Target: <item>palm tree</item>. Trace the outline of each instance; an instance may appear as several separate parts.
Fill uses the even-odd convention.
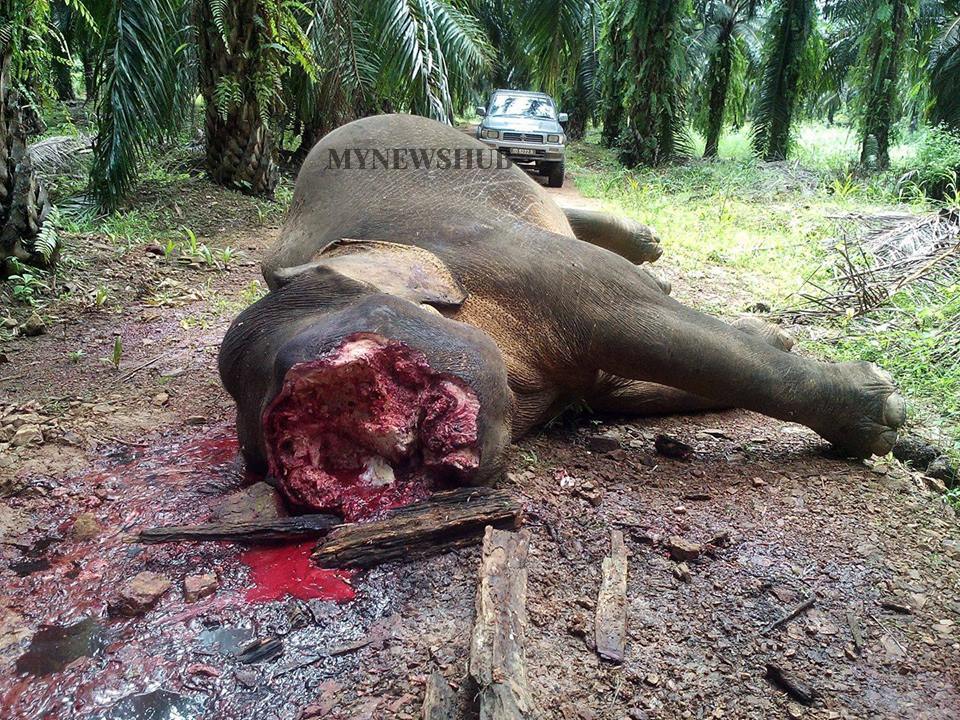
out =
[[[902,50],[913,12],[907,0],[878,0],[869,3],[847,0],[836,4],[835,12],[856,12],[861,27],[856,82],[858,87],[859,123],[861,142],[860,162],[863,167],[885,169],[889,166],[889,139],[891,126],[900,116],[898,97]]]
[[[147,147],[177,131],[198,90],[204,99],[207,171],[213,181],[249,193],[271,195],[277,180],[276,139],[278,128],[297,126],[308,149],[321,134],[356,115],[387,108],[410,111],[449,122],[455,102],[461,104],[489,68],[490,49],[476,20],[447,0],[135,0],[97,0],[101,27],[108,28],[101,48],[102,78],[98,78],[100,132],[96,144],[92,188],[104,207],[114,207],[131,190]]]
[[[598,102],[598,47],[601,18],[599,0],[531,0],[517,3],[522,35],[528,39],[528,74],[532,80],[532,85],[559,98],[562,108],[570,115],[565,134],[574,139],[582,137],[589,119],[594,116]]]
[[[137,0],[133,2],[117,2],[113,0],[89,0],[99,34],[96,52],[98,72],[91,82],[95,89],[98,130],[94,140],[94,157],[90,177],[90,191],[103,208],[114,209],[135,185],[140,165],[152,147],[175,133],[196,95],[196,86],[189,20],[190,7],[186,0]]]
[[[601,94],[601,113],[603,117],[602,140],[605,146],[614,147],[618,141],[623,125],[623,97],[627,82],[625,74],[627,43],[624,35],[630,0],[610,0],[606,4],[601,31],[600,58],[601,76],[600,80]]]
[[[616,40],[621,46],[611,51],[615,58],[624,60],[617,70],[619,87],[623,89],[622,101],[623,117],[618,144],[622,162],[631,167],[639,164],[656,165],[669,160],[674,156],[676,136],[681,126],[683,105],[682,80],[684,61],[681,43],[682,38],[681,23],[688,13],[688,3],[665,0],[624,0],[608,18],[609,22],[624,22],[616,32],[608,32],[608,38]]]
[[[206,166],[211,181],[253,195],[272,196],[279,177],[273,133],[272,119],[278,110],[283,78],[288,69],[288,63],[295,64],[313,78],[315,74],[314,60],[309,43],[294,12],[294,3],[289,0],[199,0],[196,4],[197,49],[199,86],[205,103]]]
[[[790,144],[790,131],[799,93],[799,84],[804,61],[804,53],[815,23],[816,11],[816,0],[776,0],[767,25],[767,40],[764,50],[764,62],[754,117],[753,147],[756,153],[768,161],[786,159]]]
[[[601,90],[600,77],[600,38],[602,17],[599,3],[594,2],[585,14],[581,30],[582,46],[572,80],[566,84],[561,94],[561,108],[568,113],[569,119],[565,128],[567,137],[574,140],[582,138],[585,134],[588,121],[597,121],[600,105]]]
[[[930,88],[932,99],[930,118],[934,123],[943,123],[960,132],[960,65],[960,3],[952,3],[953,16],[947,19],[930,55]]]
[[[727,97],[730,87],[735,55],[738,50],[756,59],[758,44],[756,34],[757,0],[735,0],[731,2],[710,0],[700,3],[699,13],[703,19],[703,28],[694,39],[693,46],[698,54],[709,58],[704,82],[707,94],[706,142],[704,158],[716,157],[727,106]]]
[[[516,0],[467,0],[464,4],[465,9],[478,20],[493,51],[492,66],[489,75],[489,84],[496,88],[517,88],[530,86],[532,67],[527,49],[523,17],[526,11],[523,3]]]
[[[600,24],[600,0],[467,0],[464,5],[479,21],[495,51],[494,63],[488,84],[481,82],[481,86],[507,87],[542,90],[555,96],[570,119],[566,126],[566,135],[574,139],[582,136],[587,121],[595,115],[598,99],[598,78],[597,74]]]
[[[75,11],[62,0],[57,0],[50,5],[51,18],[57,34],[49,40],[50,51],[53,58],[52,68],[53,74],[53,82],[59,101],[76,101],[76,96],[72,81],[72,61],[73,31],[75,24]]]
[[[51,226],[43,226],[52,208],[43,184],[34,171],[27,147],[28,134],[39,126],[30,102],[31,87],[44,69],[48,69],[50,59],[44,37],[48,28],[49,6],[44,2],[36,0],[1,0],[0,11],[0,262],[5,266],[8,258],[43,265],[50,264],[56,256],[57,240]],[[39,27],[45,32],[35,32]]]

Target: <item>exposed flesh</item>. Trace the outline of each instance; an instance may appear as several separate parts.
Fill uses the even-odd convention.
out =
[[[335,511],[350,521],[377,516],[385,510],[426,497],[438,481],[463,479],[480,464],[477,437],[478,397],[468,385],[454,376],[434,372],[421,353],[402,343],[366,333],[351,335],[341,346],[323,358],[292,366],[285,376],[283,388],[263,416],[269,468],[287,497],[298,507],[315,511]]]

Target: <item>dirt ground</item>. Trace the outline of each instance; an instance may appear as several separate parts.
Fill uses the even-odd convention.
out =
[[[143,546],[129,540],[144,525],[202,522],[251,481],[236,458],[231,405],[216,376],[216,348],[234,314],[256,296],[257,260],[277,235],[276,225],[261,225],[248,200],[195,180],[157,203],[185,214],[205,244],[243,251],[227,271],[183,265],[136,246],[121,254],[106,238],[76,238],[78,288],[106,282],[110,299],[100,307],[75,299],[49,305],[47,334],[3,342],[0,385],[0,718],[418,718],[425,678],[438,669],[456,689],[463,687],[479,554],[475,547],[412,563],[395,563],[347,579],[357,596],[348,602],[298,599],[250,602],[251,571],[237,547],[220,544]],[[528,674],[541,717],[567,720],[669,718],[960,718],[960,528],[956,514],[899,463],[859,463],[831,458],[811,431],[746,412],[733,412],[621,422],[567,417],[516,445],[504,484],[522,503],[532,536],[528,594]],[[623,529],[629,554],[627,658],[620,666],[600,661],[591,645],[593,612],[611,529]],[[110,619],[105,607],[119,585],[145,569],[167,577],[174,585],[145,616]],[[725,533],[729,537],[692,562],[686,577],[664,548],[672,535],[702,544]],[[802,706],[763,677],[769,661],[817,692],[813,706]],[[186,575],[216,572],[220,589],[198,602],[186,603],[180,587]],[[694,445],[694,456],[686,462],[663,458],[652,447],[659,432]],[[767,628],[812,594],[812,607],[776,629]],[[696,293],[669,269],[669,236],[663,263],[682,297]],[[39,430],[26,445],[10,442],[23,426]],[[569,181],[557,198],[563,203],[582,203]],[[600,434],[616,438],[617,449],[594,452]],[[110,362],[119,335],[123,347],[118,369]],[[244,643],[266,641],[259,659]]]

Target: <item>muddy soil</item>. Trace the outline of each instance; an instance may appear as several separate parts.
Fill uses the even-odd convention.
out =
[[[237,247],[244,253],[225,270],[163,258],[140,244],[119,251],[113,239],[74,237],[75,293],[46,307],[47,334],[4,341],[0,378],[0,718],[418,718],[425,678],[437,669],[457,688],[463,687],[478,561],[478,548],[358,574],[318,573],[303,566],[301,547],[265,558],[226,544],[139,545],[133,536],[144,525],[200,522],[224,512],[224,500],[256,482],[237,460],[231,406],[216,377],[216,349],[230,319],[259,293],[256,262],[278,231],[249,200],[194,180],[148,201],[187,219],[210,248]],[[897,463],[857,463],[833,458],[810,431],[741,411],[636,421],[567,417],[515,446],[505,484],[523,504],[532,535],[529,583],[528,673],[542,718],[960,718],[960,533],[957,516],[912,473]],[[601,662],[592,648],[591,629],[600,571],[612,528],[624,530],[629,554],[627,657],[622,666]],[[113,617],[106,608],[124,583],[148,569],[172,584],[143,616]],[[803,706],[763,678],[769,661],[818,693],[813,706]],[[681,571],[665,549],[671,535],[713,545]],[[663,432],[696,448],[689,461],[668,460],[654,451],[654,437]],[[184,598],[183,579],[208,572],[218,576],[216,592],[191,603]],[[767,628],[811,595],[814,605],[778,628]],[[83,290],[107,287],[108,301],[96,305]],[[559,201],[579,202],[568,181]],[[14,306],[11,316],[24,321],[29,309]],[[297,584],[270,585],[296,572]]]

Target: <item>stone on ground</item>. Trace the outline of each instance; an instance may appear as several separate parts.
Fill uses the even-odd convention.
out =
[[[672,559],[678,562],[686,562],[696,559],[702,553],[702,546],[678,536],[671,536],[667,542],[667,548]]]
[[[27,319],[21,327],[21,332],[26,336],[31,337],[45,334],[47,329],[45,324],[37,312],[33,312]]]
[[[77,516],[71,528],[71,535],[75,540],[82,541],[92,539],[99,535],[101,531],[101,527],[94,514],[87,512],[83,512]]]
[[[143,614],[150,610],[171,587],[171,581],[162,575],[149,571],[143,571],[124,584],[117,595],[110,602],[108,606],[110,613],[115,615],[134,616]]]
[[[184,599],[188,602],[194,602],[212,594],[219,588],[219,582],[215,574],[211,573],[204,574],[193,575],[187,576],[184,580]]]

